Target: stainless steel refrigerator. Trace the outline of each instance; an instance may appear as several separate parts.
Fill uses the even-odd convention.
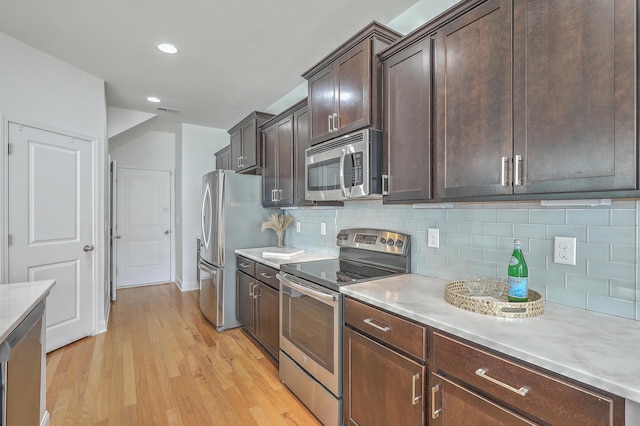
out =
[[[262,176],[236,174],[227,170],[218,170],[207,174],[203,177],[201,237],[200,256],[198,264],[200,275],[200,306],[205,317],[220,331],[241,325],[236,316],[236,264],[234,251],[239,248],[245,248],[275,246],[276,242],[275,233],[266,231],[261,233],[260,226],[272,211],[262,207]]]

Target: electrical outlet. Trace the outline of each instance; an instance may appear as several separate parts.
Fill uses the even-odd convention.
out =
[[[295,222],[296,232],[296,233],[300,233],[301,231],[301,222],[297,221]]]
[[[576,238],[572,237],[560,237],[556,236],[554,239],[554,263],[572,265],[576,265]]]
[[[326,235],[326,222],[321,222],[320,225],[320,234],[322,235]]]
[[[428,228],[427,237],[428,247],[437,248],[439,248],[439,229],[437,228]]]

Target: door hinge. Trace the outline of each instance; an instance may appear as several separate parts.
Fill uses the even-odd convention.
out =
[[[7,240],[8,246],[11,246],[12,244],[12,235],[10,234],[8,234]]]
[[[12,153],[12,144],[10,143],[8,143],[8,152],[7,150],[8,155],[11,155]]]

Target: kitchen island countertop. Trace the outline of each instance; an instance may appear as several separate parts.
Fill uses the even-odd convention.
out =
[[[3,342],[7,337],[24,319],[40,301],[47,297],[51,289],[55,285],[55,280],[38,281],[8,284],[0,284],[0,342]]]
[[[341,287],[341,292],[348,296],[514,357],[551,371],[601,389],[640,404],[640,321],[621,318],[548,302],[544,302],[544,313],[539,317],[516,319],[488,316],[467,311],[453,306],[444,300],[444,286],[450,281],[414,274],[399,276]]]
[[[304,250],[304,252],[291,257],[287,256],[283,257],[273,256],[264,256],[264,253],[276,253],[281,252],[285,255],[292,253],[298,252],[303,250],[293,247],[284,247],[280,248],[276,247],[263,247],[259,248],[236,249],[235,253],[274,268],[280,269],[280,264],[304,262],[319,260],[331,259],[336,258],[336,256],[310,251]]]

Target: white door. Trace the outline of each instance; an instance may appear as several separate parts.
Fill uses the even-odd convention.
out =
[[[117,246],[117,287],[121,287],[170,281],[171,265],[171,211],[170,172],[121,168],[117,168],[116,235],[114,240]]]
[[[47,300],[46,325],[47,352],[89,335],[93,330],[94,301],[93,296],[94,282],[93,219],[95,215],[93,208],[94,191],[93,150],[95,145],[92,141],[10,122],[8,131],[10,147],[8,159],[8,232],[10,236],[8,251],[8,282],[18,282],[51,279],[55,279],[56,283]]]
[[[117,244],[115,240],[117,239],[117,235],[115,227],[116,223],[117,193],[117,175],[116,160],[112,161],[109,161],[110,167],[110,177],[109,194],[110,200],[110,223],[111,225],[109,243],[110,250],[109,263],[110,290],[112,302],[116,300],[116,291],[117,287],[116,274]]]

